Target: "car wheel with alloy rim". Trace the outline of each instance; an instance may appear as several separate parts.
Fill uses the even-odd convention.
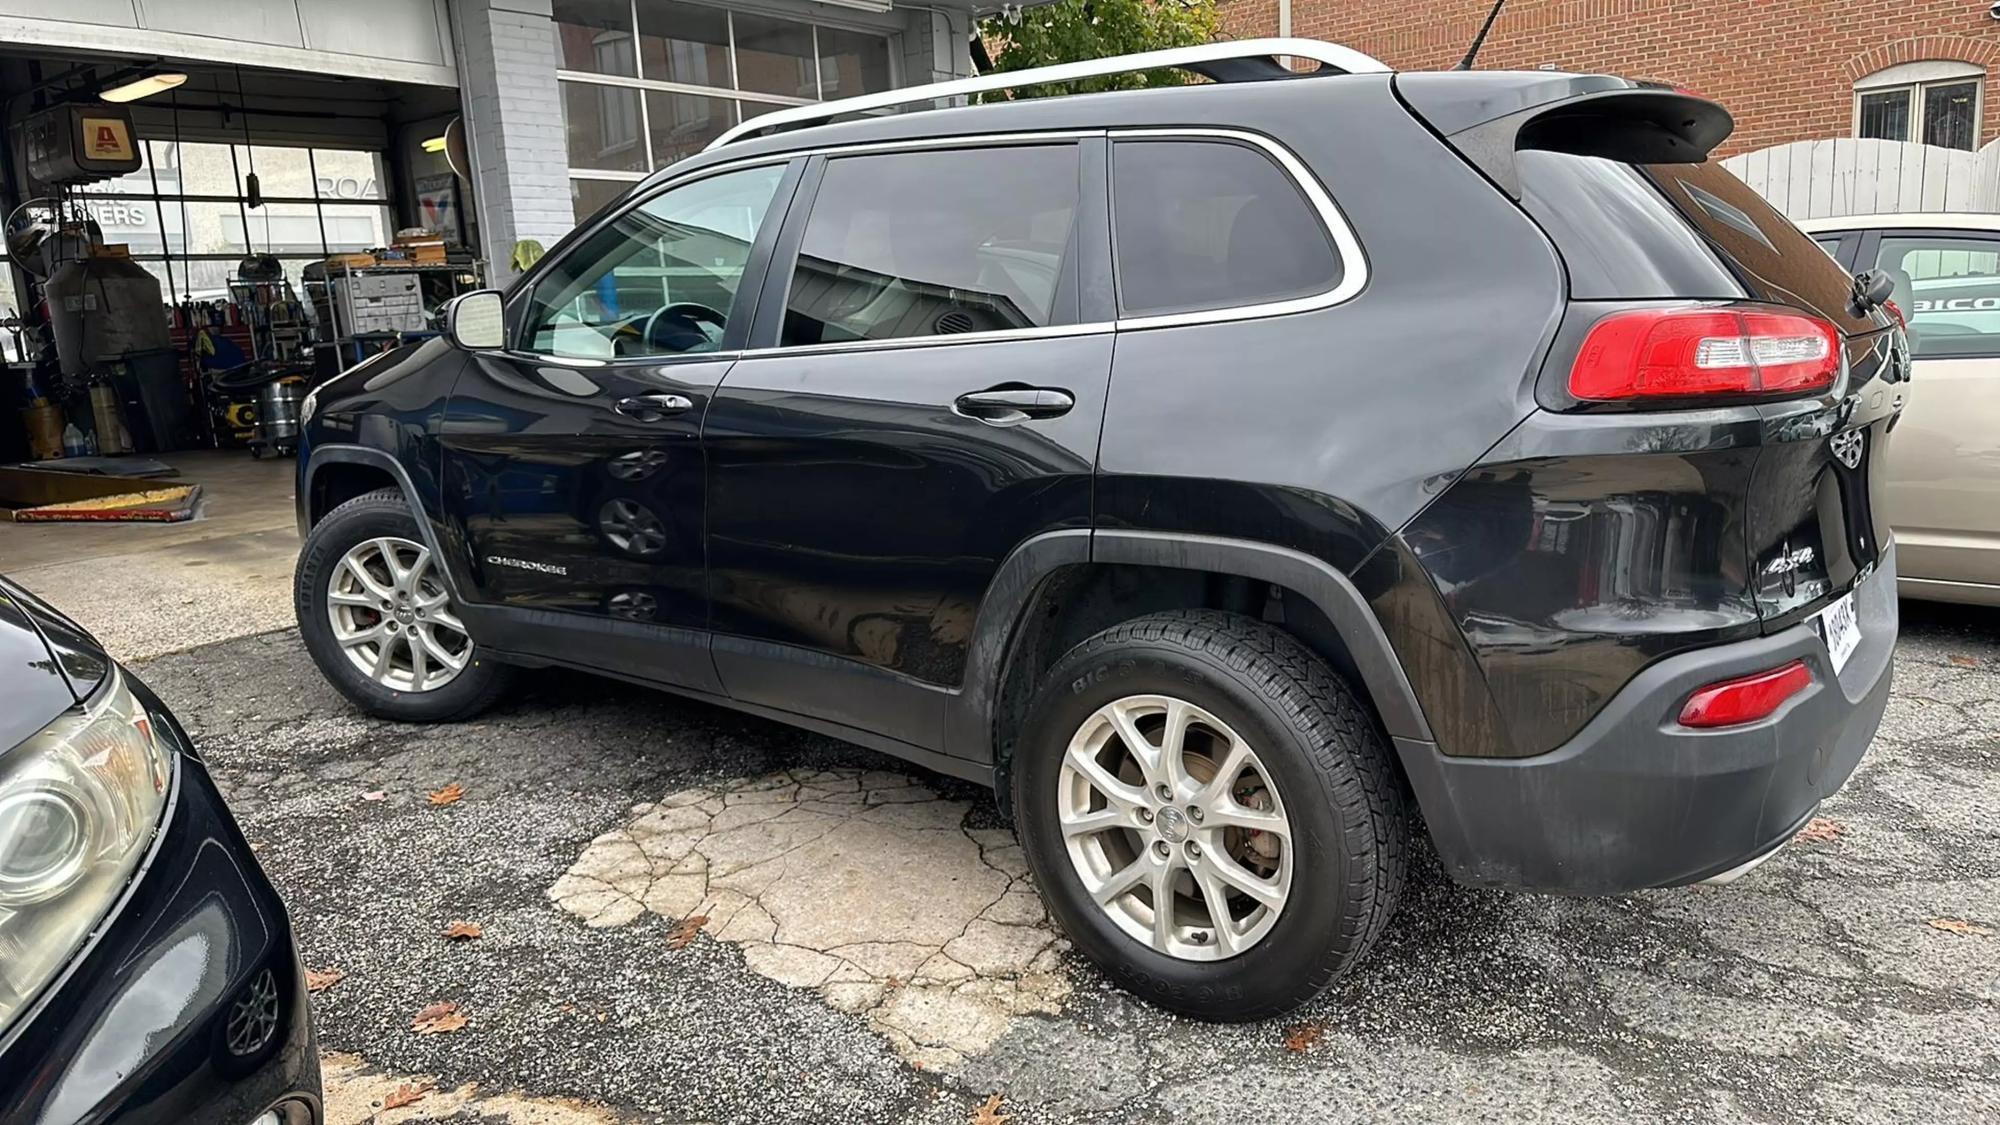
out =
[[[314,526],[301,552],[294,583],[295,606],[304,643],[323,673],[350,701],[371,714],[411,721],[444,721],[465,718],[489,706],[504,690],[510,669],[482,656],[458,613],[440,562],[426,545],[401,491],[383,488],[337,506]]]
[[[1012,757],[1012,806],[1027,858],[1049,907],[1079,949],[1127,987],[1169,1008],[1206,1019],[1247,1020],[1279,1015],[1320,991],[1350,968],[1384,931],[1401,888],[1407,833],[1403,784],[1375,722],[1339,675],[1290,636],[1262,622],[1216,611],[1176,611],[1137,618],[1091,637],[1054,663],[1033,700]]]

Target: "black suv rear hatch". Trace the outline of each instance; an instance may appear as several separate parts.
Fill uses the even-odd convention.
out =
[[[1755,302],[1804,310],[1834,325],[1845,349],[1846,369],[1827,392],[1809,397],[1726,406],[1718,413],[1759,419],[1757,460],[1735,508],[1744,514],[1745,572],[1730,583],[1755,600],[1765,632],[1790,626],[1831,604],[1874,568],[1891,534],[1882,509],[1881,450],[1904,399],[1908,346],[1885,312],[1856,305],[1853,279],[1808,237],[1740,180],[1706,156],[1727,134],[1730,120],[1718,106],[1686,94],[1610,76],[1488,73],[1399,75],[1396,86],[1409,106],[1528,212],[1552,239],[1569,273],[1571,316],[1584,322],[1644,302]],[[1571,355],[1551,354],[1539,398],[1551,409],[1590,409],[1566,394]]]

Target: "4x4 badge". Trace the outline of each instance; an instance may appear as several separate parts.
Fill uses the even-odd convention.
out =
[[[1862,459],[1865,441],[1862,429],[1853,429],[1834,434],[1829,440],[1832,453],[1843,464],[1851,469],[1858,468]]]

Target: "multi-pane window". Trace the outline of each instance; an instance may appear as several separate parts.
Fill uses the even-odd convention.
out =
[[[269,254],[278,258],[296,287],[305,265],[335,252],[364,250],[387,244],[394,231],[381,155],[364,151],[156,140],[143,143],[139,171],[82,188],[76,198],[103,229],[105,242],[127,244],[134,259],[161,280],[163,297],[212,299],[226,295],[227,283],[246,254]],[[258,175],[263,205],[252,208],[242,196],[243,183],[252,170]]]
[[[1945,62],[1926,62],[1901,65],[1861,81],[1856,88],[1855,129],[1857,137],[1921,143],[1970,151],[1978,148],[1982,87],[1980,68],[1971,65]]]
[[[647,173],[693,154],[740,121],[789,106],[893,88],[893,39],[889,36],[669,0],[554,0],[553,39],[565,113],[573,205],[579,222]]]

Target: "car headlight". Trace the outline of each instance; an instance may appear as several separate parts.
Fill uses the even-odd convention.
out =
[[[160,737],[144,705],[132,694],[115,666],[85,706],[71,709],[11,751],[0,755],[0,1030],[4,1030],[60,972],[116,900],[147,851],[160,822],[172,776],[171,750]]]
[[[300,425],[302,426],[311,421],[318,408],[319,402],[318,398],[320,388],[316,387],[305,395],[302,401],[300,412]]]

